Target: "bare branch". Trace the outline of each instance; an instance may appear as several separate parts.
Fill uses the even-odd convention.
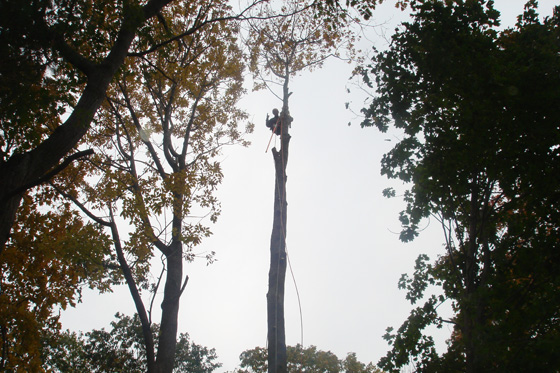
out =
[[[132,119],[135,126],[138,132],[141,133],[143,130],[135,110],[133,107],[127,91],[125,87],[119,82],[119,86],[124,97],[126,106]],[[157,170],[160,175],[162,179],[166,179],[167,175],[162,165],[158,155],[149,139],[145,139],[143,136],[139,136],[143,142],[148,148],[150,154],[156,165]]]
[[[151,324],[148,316],[134,277],[125,257],[116,223],[115,222],[112,210],[112,206],[108,205],[111,218],[111,225],[110,225],[114,246],[117,254],[117,258],[135,304],[137,312],[141,321],[143,333],[147,356],[148,364],[153,364],[155,361],[155,354],[153,336],[151,330]]]
[[[185,289],[189,279],[189,276],[187,275],[186,274],[185,279],[181,288],[179,296],[181,296],[183,293]]]
[[[56,35],[54,38],[54,47],[62,56],[65,60],[89,77],[94,73],[96,66],[93,62],[83,56],[77,51],[68,44],[61,35]]]
[[[61,195],[67,199],[71,201],[83,212],[91,219],[102,226],[109,227],[111,226],[111,222],[102,219],[94,214],[83,204],[79,200],[63,190],[58,187],[51,182],[48,184],[54,189]]]
[[[75,160],[94,154],[94,151],[91,149],[87,149],[89,150],[80,151],[69,156],[60,164],[53,169],[37,179],[30,183],[24,185],[10,192],[4,199],[8,199],[21,193],[29,189],[44,183],[52,178],[62,171],[67,167]]]
[[[287,17],[307,10],[313,7],[315,5],[311,4],[291,12],[267,16],[245,16],[250,10],[262,3],[266,3],[270,0],[257,0],[242,10],[239,14],[235,15],[214,18],[203,21],[197,23],[198,15],[192,27],[182,33],[157,44],[144,51],[129,53],[128,56],[135,57],[141,57],[154,52],[160,48],[173,42],[193,34],[209,24],[217,22],[228,21],[237,21],[260,20]]]
[[[165,261],[162,257],[162,270],[159,276],[158,275],[158,280],[155,287],[153,289],[153,293],[151,298],[150,305],[148,313],[149,314],[150,322],[151,324],[151,318],[153,307],[154,301],[155,303],[155,298],[157,294],[157,291],[160,285],[162,279],[165,272]]]

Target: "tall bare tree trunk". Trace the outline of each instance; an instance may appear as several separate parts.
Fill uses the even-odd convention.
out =
[[[280,118],[281,128],[281,150],[272,149],[275,168],[275,192],[273,225],[270,250],[271,256],[269,275],[269,287],[267,297],[268,329],[268,373],[287,373],[287,357],[285,337],[284,302],[285,279],[287,266],[286,239],[287,208],[286,189],[286,168],[288,159],[290,138],[289,131],[290,124],[292,119],[289,114],[288,101],[290,94],[288,93],[289,75],[287,71],[284,83],[283,106]]]
[[[267,296],[268,326],[268,360],[269,372],[282,373],[287,371],[287,362],[285,336],[284,311],[284,299],[285,279],[287,264],[286,249],[285,245],[287,214],[286,185],[286,169],[289,140],[289,134],[282,134],[282,149],[278,151],[274,148],[272,149],[276,171],[275,182],[275,194],[273,226],[270,250],[271,258],[269,274],[269,288]]]

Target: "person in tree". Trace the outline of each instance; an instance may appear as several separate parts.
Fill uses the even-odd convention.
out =
[[[273,117],[269,119],[268,113],[267,115],[266,126],[277,135],[281,135],[281,120],[280,118],[278,109],[274,108],[272,112],[274,116]]]

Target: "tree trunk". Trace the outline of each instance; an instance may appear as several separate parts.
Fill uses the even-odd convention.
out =
[[[272,149],[275,168],[275,192],[273,225],[270,250],[271,258],[269,273],[269,288],[267,296],[268,331],[268,373],[287,373],[287,355],[285,337],[284,302],[285,279],[287,266],[286,237],[287,228],[286,168],[288,160],[290,136],[289,131],[292,119],[289,113],[289,79],[290,75],[289,64],[285,66],[285,73],[283,87],[283,105],[280,118],[281,132],[281,150]]]
[[[183,246],[180,236],[182,232],[183,196],[175,193],[173,207],[174,212],[173,225],[173,237],[172,242],[166,255],[167,271],[167,275],[164,290],[164,296],[161,306],[162,310],[158,348],[156,360],[156,373],[172,373],[174,367],[177,338],[178,322],[179,304],[182,291],[183,267]]]
[[[287,363],[285,337],[284,310],[284,300],[285,278],[287,266],[287,261],[285,243],[287,215],[286,184],[286,174],[285,172],[287,160],[289,139],[289,134],[282,139],[282,148],[280,152],[275,149],[272,150],[274,159],[276,174],[275,179],[275,194],[273,228],[271,238],[271,245],[270,249],[271,257],[269,276],[269,288],[267,297],[268,321],[268,348],[269,372],[280,373],[287,371]]]
[[[178,324],[179,302],[181,294],[182,268],[182,255],[181,248],[174,247],[171,253],[167,258],[167,275],[164,292],[164,298],[162,304],[162,313],[158,349],[156,361],[156,373],[172,373],[174,365]]]
[[[284,293],[287,262],[285,242],[286,234],[287,211],[286,188],[286,168],[290,135],[282,133],[282,148],[279,153],[275,148],[272,149],[276,171],[275,182],[275,196],[273,225],[270,250],[271,258],[269,274],[269,288],[267,296],[268,326],[268,367],[270,373],[283,373],[287,371],[287,362],[285,338],[284,309]]]

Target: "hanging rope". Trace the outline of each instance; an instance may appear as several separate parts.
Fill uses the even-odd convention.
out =
[[[297,283],[293,270],[289,256],[288,251],[287,240],[285,232],[286,232],[286,228],[283,225],[283,204],[281,207],[281,216],[282,232],[287,262],[294,285],[296,293],[298,304],[300,319],[300,338],[302,347],[303,349],[303,335],[304,337],[303,328],[303,319],[302,312],[301,299],[298,288]],[[285,166],[284,151],[281,152],[282,158],[282,169],[284,172]],[[283,125],[280,129],[281,131],[281,140],[283,135]],[[285,175],[283,171],[282,176],[284,179]],[[283,180],[283,181],[285,185],[285,180]]]
[[[276,132],[278,124],[280,123],[281,117],[278,117],[278,118],[274,127],[272,130],[272,133],[270,138],[266,149],[265,152],[266,153],[268,152],[271,142],[272,139]],[[282,128],[281,126],[281,130],[282,132]],[[268,114],[267,117],[268,119]]]

